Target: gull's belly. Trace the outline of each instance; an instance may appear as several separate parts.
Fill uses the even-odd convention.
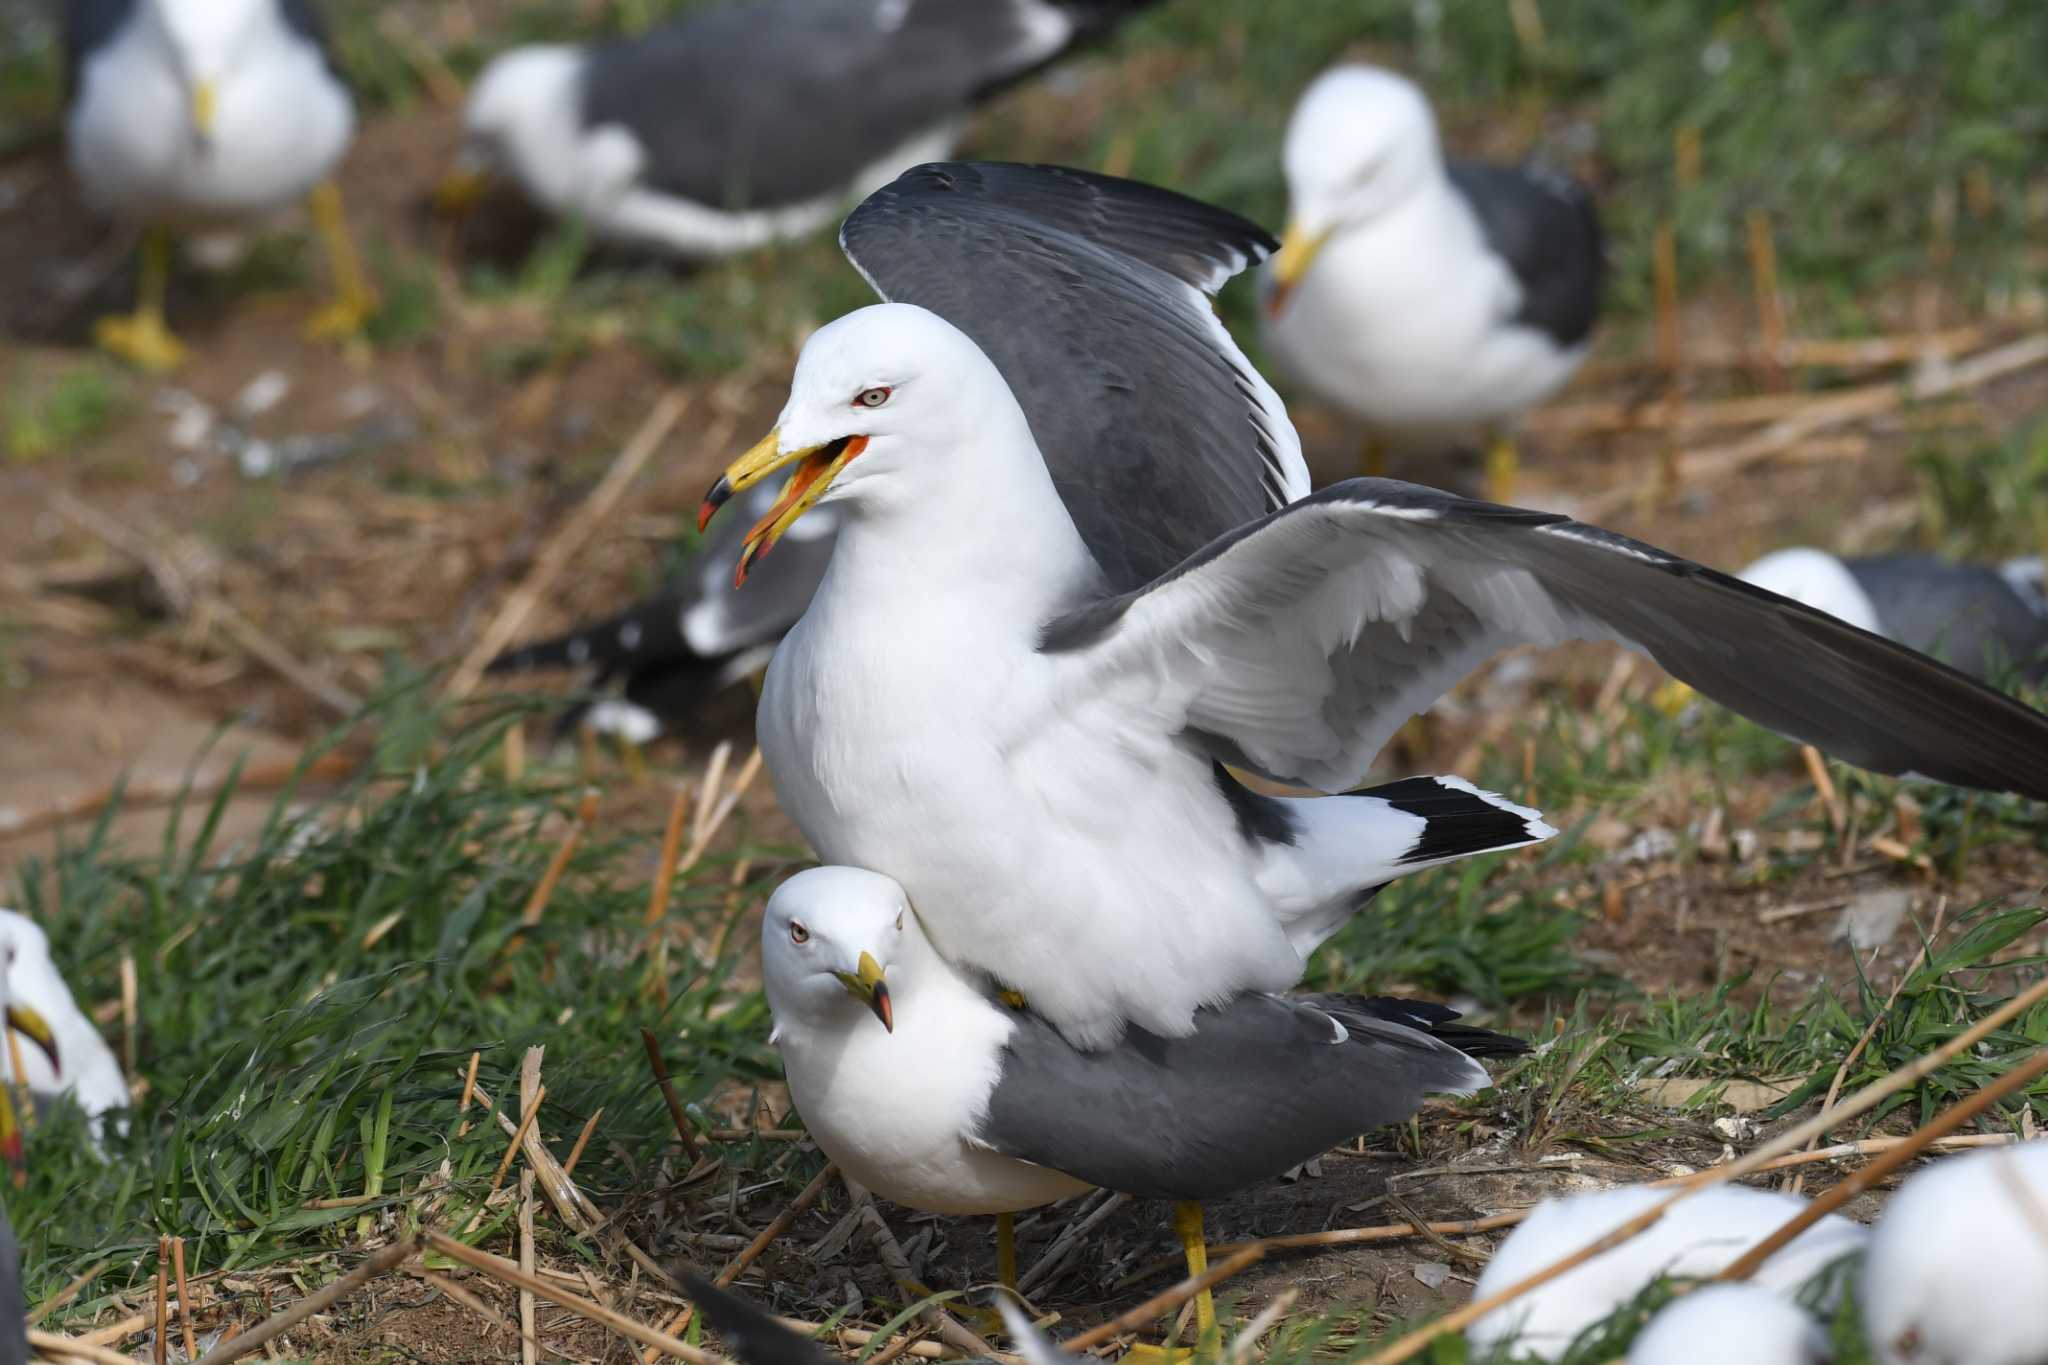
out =
[[[1302,964],[1255,879],[1256,866],[1203,757],[1108,703],[1057,707],[1033,670],[1048,668],[1036,653],[978,675],[993,680],[981,692],[956,673],[947,689],[797,688],[804,642],[794,633],[770,669],[761,712],[762,745],[779,797],[823,860],[882,872],[901,881],[940,953],[1021,992],[1074,1042],[1093,1047],[1114,1040],[1127,1020],[1167,1035],[1188,1032],[1194,1009],[1245,989],[1283,989],[1297,981]],[[813,658],[808,676],[845,679],[843,670],[819,670]]]
[[[949,1052],[946,1031],[917,1025],[907,1014],[897,1032],[888,1034],[863,1017],[856,1028],[831,1038],[790,1038],[782,1050],[791,1096],[809,1132],[848,1177],[888,1200],[918,1209],[949,1214],[987,1214],[1036,1207],[1092,1188],[1072,1177],[976,1147],[963,1135],[984,1110],[995,1073],[972,1063],[970,1051]]]

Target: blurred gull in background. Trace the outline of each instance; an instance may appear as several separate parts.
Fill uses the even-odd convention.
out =
[[[353,335],[376,306],[347,235],[338,189],[327,179],[348,147],[355,128],[354,104],[310,0],[74,0],[64,8],[70,102],[66,125],[68,160],[90,203],[144,229],[138,305],[132,315],[102,319],[95,334],[102,347],[147,370],[164,370],[181,363],[184,351],[163,317],[173,228],[264,215],[306,195],[329,257],[337,299],[307,324],[313,336]]]
[[[1266,340],[1277,365],[1322,401],[1364,422],[1369,433],[1362,473],[1380,474],[1388,448],[1419,448],[1431,454],[1476,437],[1487,442],[1488,493],[1496,502],[1512,502],[1517,465],[1511,432],[1517,418],[1558,391],[1587,357],[1605,272],[1603,237],[1592,197],[1584,187],[1548,168],[1444,160],[1433,113],[1420,88],[1390,71],[1354,64],[1323,73],[1301,96],[1288,127],[1283,156],[1291,204],[1283,247],[1267,268]]]

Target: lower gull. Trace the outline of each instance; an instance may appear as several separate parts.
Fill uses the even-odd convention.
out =
[[[1454,1011],[1424,1002],[1358,996],[1245,994],[1197,1013],[1190,1035],[1168,1039],[1133,1028],[1113,1047],[1083,1052],[1048,1023],[940,958],[897,882],[873,872],[830,865],[800,873],[772,896],[762,925],[765,984],[792,1097],[811,1135],[849,1178],[896,1203],[931,1212],[998,1215],[998,1278],[1015,1288],[1015,1255],[1009,1215],[1097,1187],[1176,1203],[1174,1223],[1193,1275],[1207,1268],[1200,1203],[1272,1178],[1361,1132],[1407,1119],[1431,1093],[1471,1094],[1491,1084],[1475,1057],[1525,1052],[1519,1039],[1457,1024]],[[1214,1330],[1213,1307],[1206,1292],[1197,1299],[1197,1333]]]

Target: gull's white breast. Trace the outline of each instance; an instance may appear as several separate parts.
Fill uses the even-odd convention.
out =
[[[1380,434],[1397,442],[1462,437],[1511,418],[1561,387],[1583,357],[1583,348],[1559,349],[1544,333],[1508,322],[1520,304],[1520,285],[1507,265],[1485,248],[1482,229],[1467,205],[1445,184],[1433,184],[1367,223],[1339,229],[1320,251],[1278,317],[1267,322],[1267,342],[1285,367],[1329,402],[1368,423]]]
[[[848,1177],[886,1199],[918,1209],[951,1214],[987,1214],[1036,1207],[1091,1188],[1072,1177],[980,1148],[967,1137],[984,1113],[997,1077],[1001,1045],[1011,1026],[1001,1013],[973,996],[970,1006],[933,1012],[934,1001],[908,996],[899,1001],[898,1027],[892,1034],[863,1013],[842,1029],[828,1031],[785,1025],[780,1040],[790,1093],[808,1131]]]
[[[1075,1043],[1096,1047],[1114,1040],[1126,1019],[1166,1035],[1188,1032],[1195,1008],[1247,989],[1283,990],[1298,979],[1302,963],[1255,879],[1257,868],[1204,758],[1148,710],[1140,679],[1129,696],[1111,689],[1073,695],[1073,656],[1041,654],[1036,647],[1037,616],[939,585],[888,615],[865,610],[846,556],[859,548],[849,527],[811,610],[786,638],[769,669],[759,717],[762,747],[781,802],[825,862],[869,868],[901,881],[941,954],[1019,990]]]
[[[331,171],[353,137],[353,103],[312,46],[277,35],[224,75],[218,88],[213,137],[202,147],[192,127],[190,104],[165,45],[137,20],[88,60],[81,71],[81,89],[66,126],[69,160],[89,199],[101,208],[133,218],[205,220],[268,213],[304,195]]]

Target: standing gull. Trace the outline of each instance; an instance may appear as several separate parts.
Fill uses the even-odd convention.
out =
[[[595,234],[692,258],[719,257],[810,234],[829,223],[846,205],[910,167],[950,151],[972,107],[1138,10],[1151,0],[757,0],[692,12],[639,35],[581,46],[533,44],[498,56],[479,77],[465,109],[466,139],[459,169],[444,186],[444,202],[461,203],[491,171],[507,174],[539,205],[556,214],[580,217]]]
[[[264,215],[306,195],[329,257],[337,298],[307,325],[312,336],[353,334],[374,310],[374,299],[348,238],[338,190],[328,179],[355,131],[353,101],[310,0],[73,0],[65,8],[70,99],[66,131],[70,166],[93,205],[145,227],[138,305],[131,316],[101,319],[95,334],[101,346],[147,370],[174,368],[185,354],[163,318],[173,227]]]
[[[131,1094],[118,1060],[88,1016],[84,1013],[53,961],[48,935],[37,921],[12,909],[0,909],[0,953],[4,953],[7,999],[27,1007],[51,1033],[52,1047],[45,1051],[25,1050],[10,1046],[0,1053],[0,1078],[25,1088],[34,1096],[71,1096],[89,1119],[95,1136],[103,1139],[110,1112],[128,1109]],[[59,1055],[65,1060],[61,1073],[55,1062]]]
[[[1489,496],[1510,501],[1515,475],[1514,421],[1561,388],[1587,356],[1605,270],[1603,237],[1592,198],[1584,187],[1548,168],[1444,160],[1431,108],[1416,85],[1387,70],[1352,64],[1323,73],[1300,97],[1287,131],[1283,160],[1290,193],[1290,221],[1281,251],[1269,266],[1266,339],[1277,363],[1320,399],[1365,423],[1369,433],[1363,472],[1379,474],[1388,446],[1439,449],[1477,436],[1486,442]]]
[[[1455,1012],[1423,1002],[1338,995],[1243,995],[1197,1014],[1191,1034],[1170,1039],[1133,1031],[1108,1050],[1080,1051],[1030,1010],[1011,1006],[940,957],[895,881],[860,869],[824,866],[794,876],[772,896],[762,923],[764,983],[793,1101],[810,1133],[847,1176],[895,1203],[941,1213],[1007,1215],[1096,1187],[1176,1203],[1175,1225],[1193,1275],[1207,1267],[1200,1203],[1272,1178],[1362,1132],[1409,1118],[1430,1093],[1471,1094],[1491,1084],[1473,1056],[1525,1052],[1520,1040],[1454,1023]],[[1000,1278],[1014,1289],[1015,1259],[1007,1218],[999,1226]],[[1206,1294],[1197,1304],[1202,1334],[1215,1324]]]
[[[2044,594],[2043,560],[2033,556],[1993,566],[1953,562],[1913,553],[1844,559],[1814,547],[1793,547],[1770,553],[1741,571],[1740,578],[1944,660],[1976,678],[1991,678],[2003,669],[2015,669],[2034,682],[2048,675],[2048,594]]]
[[[849,256],[891,303],[861,309],[819,330],[804,347],[779,424],[716,483],[703,511],[793,466],[782,500],[750,531],[743,569],[812,506],[829,499],[844,517],[823,584],[770,663],[759,715],[761,743],[782,804],[824,861],[873,869],[902,882],[940,953],[1015,990],[1077,1045],[1108,1046],[1132,1023],[1167,1038],[1188,1035],[1199,1006],[1296,983],[1309,953],[1346,920],[1391,861],[1431,856],[1436,819],[1376,798],[1276,799],[1245,790],[1223,765],[1331,792],[1360,782],[1386,739],[1484,660],[1510,645],[1595,637],[1633,644],[1706,696],[1866,768],[2048,796],[2048,718],[1922,655],[1688,561],[1560,516],[1499,507],[1393,481],[1358,479],[1307,496],[1297,441],[1276,399],[1228,338],[1204,294],[1263,253],[1270,239],[1240,218],[1160,190],[1067,169],[945,164],[914,170],[861,205],[841,231]],[[1003,376],[1036,371],[1070,395],[1058,428],[1029,426]],[[1523,823],[1491,798],[1434,784],[1464,803],[1450,830]]]

